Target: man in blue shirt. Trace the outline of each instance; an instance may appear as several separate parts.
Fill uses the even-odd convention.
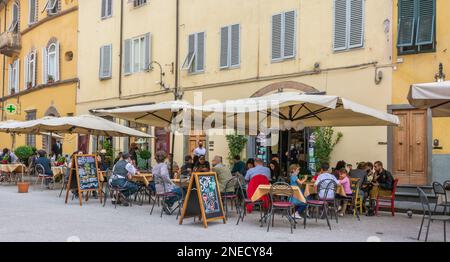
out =
[[[36,166],[40,165],[44,168],[43,172],[44,171],[42,175],[49,176],[47,177],[52,177],[53,175],[52,169],[51,168],[51,164],[50,160],[46,157],[46,152],[43,150],[39,150],[38,153],[39,157],[36,160]],[[48,188],[49,179],[45,179],[45,184]],[[42,170],[37,170],[40,172],[42,172]]]
[[[271,173],[269,168],[262,165],[264,164],[263,159],[257,158],[255,160],[255,167],[250,169],[246,172],[245,179],[246,181],[250,181],[254,176],[259,175],[263,175],[267,177],[270,182],[271,178]]]

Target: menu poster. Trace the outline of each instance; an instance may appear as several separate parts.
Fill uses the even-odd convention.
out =
[[[76,157],[76,164],[77,172],[79,179],[79,186],[81,191],[92,190],[97,190],[99,186],[99,183],[97,171],[97,164],[95,155],[83,155]]]
[[[212,218],[219,217],[223,215],[219,202],[219,199],[217,187],[217,183],[214,174],[209,176],[199,176],[200,191],[202,198],[201,198],[206,217],[207,219]]]

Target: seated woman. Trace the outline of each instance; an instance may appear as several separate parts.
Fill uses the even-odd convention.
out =
[[[179,201],[182,197],[182,193],[181,189],[174,184],[171,180],[167,166],[164,162],[167,156],[164,151],[157,151],[155,157],[155,161],[156,159],[157,164],[153,167],[152,172],[155,183],[156,191],[159,194],[167,193],[170,192],[175,194],[175,196],[167,197],[166,196],[165,203],[167,205],[163,205],[163,209],[168,215],[173,214],[171,209],[175,202]]]
[[[275,181],[279,181],[281,173],[280,167],[277,161],[273,160],[272,160],[269,165],[271,176],[271,180],[277,182]]]
[[[114,165],[113,169],[113,173],[111,177],[111,185],[115,187],[119,187],[126,198],[127,198],[131,195],[135,194],[139,189],[138,185],[131,181],[132,175],[139,174],[139,173],[136,169],[132,164],[132,161],[129,153],[124,153],[119,161]],[[129,206],[125,198],[124,206]],[[120,201],[118,200],[112,200],[115,201]]]
[[[348,176],[347,170],[344,167],[339,170],[339,184],[343,186],[345,193],[348,196],[346,197],[351,197],[352,195],[352,191],[349,177]],[[338,215],[342,217],[345,214],[349,199],[347,198],[342,198],[340,207]]]
[[[304,183],[305,183],[308,177],[306,176],[305,176],[301,179],[299,179],[300,167],[298,164],[293,164],[289,166],[290,176],[290,185],[293,186],[299,186],[299,187]],[[296,206],[295,207],[295,208],[300,218],[302,217],[301,213],[307,208],[307,204],[302,202],[297,199],[293,197],[290,197],[289,201]],[[303,194],[303,189],[302,192]]]
[[[210,164],[206,159],[204,155],[201,155],[199,158],[198,162],[194,165],[194,172],[210,172],[211,168],[210,169]]]

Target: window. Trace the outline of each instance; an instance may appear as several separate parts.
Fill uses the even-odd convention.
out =
[[[182,70],[187,70],[191,73],[196,73],[204,71],[205,45],[205,35],[204,31],[199,33],[191,34],[188,38],[188,53],[182,66]]]
[[[398,5],[398,24],[397,45],[399,54],[417,53],[435,51],[435,35],[436,5],[436,0],[399,0]]]
[[[150,33],[145,34],[147,35],[137,37],[132,39],[128,39],[124,41],[124,74],[130,74],[148,70],[150,63],[151,52],[150,49],[150,43],[151,39],[150,37]]]
[[[112,16],[112,0],[102,0],[101,13],[101,18],[107,18]]]
[[[37,22],[38,16],[38,11],[37,13],[38,7],[37,0],[29,0],[29,17],[28,24],[31,25]]]
[[[34,49],[34,51],[31,51],[26,57],[25,55],[24,71],[25,69],[24,78],[25,89],[36,87],[36,58],[37,53]]]
[[[52,15],[57,14],[59,9],[58,6],[59,8],[58,4],[59,0],[47,0],[45,7],[45,10],[47,10],[47,14]]]
[[[9,64],[8,69],[8,74],[9,78],[8,79],[9,95],[12,95],[18,92],[19,92],[19,64],[20,59],[16,59],[12,62],[14,63]]]
[[[26,143],[28,146],[35,147],[36,145],[36,136],[34,135],[27,134],[26,137]],[[26,111],[26,121],[35,120],[36,120],[36,110],[29,110],[31,111]]]
[[[296,11],[289,11],[272,16],[272,26],[271,57],[272,61],[280,61],[291,58],[295,57],[296,39]]]
[[[43,83],[45,84],[54,82],[59,81],[60,72],[59,71],[59,57],[60,47],[59,42],[55,41],[56,42],[51,42],[48,47],[49,48],[43,48],[43,53],[42,57],[43,57],[42,75]]]
[[[334,43],[333,47],[334,51],[339,51],[363,47],[364,35],[364,0],[334,0]]]
[[[221,28],[221,37],[220,60],[220,68],[229,68],[238,67],[240,64],[240,25],[238,24],[224,27]]]
[[[112,45],[105,45],[100,48],[100,58],[99,77],[100,79],[104,79],[111,78],[112,74]]]
[[[135,7],[139,7],[147,3],[147,0],[133,0],[134,6]]]
[[[16,33],[20,32],[19,31],[19,7],[17,3],[13,3],[12,8],[12,18],[10,26],[8,30],[8,31]]]

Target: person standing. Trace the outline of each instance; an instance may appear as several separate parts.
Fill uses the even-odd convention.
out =
[[[60,140],[57,140],[55,144],[52,147],[52,154],[55,155],[56,160],[57,159],[61,156],[62,156],[62,152],[63,152],[62,148],[62,144]]]
[[[137,154],[139,149],[136,143],[132,143],[130,146],[129,154],[132,161],[134,161],[135,165],[137,162]]]
[[[194,156],[198,156],[198,157],[202,156],[206,156],[206,150],[203,146],[203,142],[201,141],[198,142],[198,147],[194,149]]]

